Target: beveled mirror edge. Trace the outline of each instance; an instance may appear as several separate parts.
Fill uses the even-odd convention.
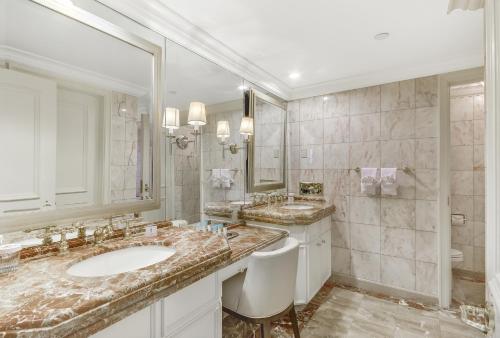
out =
[[[258,186],[254,184],[254,136],[252,136],[251,140],[248,144],[246,167],[246,191],[249,193],[262,192],[281,189],[285,189],[287,185],[287,178],[286,174],[287,168],[287,114],[287,102],[283,100],[275,98],[271,96],[254,89],[251,89],[244,93],[248,96],[248,106],[246,103],[244,115],[254,118],[254,112],[257,98],[260,98],[285,110],[284,118],[283,139],[283,162],[282,177],[283,179],[281,183],[263,184]]]
[[[156,45],[137,35],[129,32],[93,14],[75,6],[62,3],[56,0],[29,0],[68,17],[132,45],[152,54],[153,58],[153,121],[154,125],[153,132],[153,153],[152,177],[153,193],[150,200],[146,200],[113,204],[105,206],[96,206],[76,207],[65,210],[56,210],[30,214],[0,217],[0,233],[4,233],[29,229],[48,224],[66,224],[75,220],[103,218],[118,214],[142,212],[161,208],[161,161],[160,157],[161,113],[163,82],[162,68],[164,70],[164,52],[161,46]]]

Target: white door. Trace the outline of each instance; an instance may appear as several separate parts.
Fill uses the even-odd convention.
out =
[[[0,157],[1,161],[0,170],[0,213],[15,213],[35,211],[55,208],[56,118],[56,83],[49,80],[7,69],[0,69]]]
[[[99,180],[100,176],[100,141],[102,113],[102,101],[100,97],[71,89],[58,88],[57,134],[56,199],[58,208],[73,206],[79,206],[94,205],[100,201],[100,188]]]

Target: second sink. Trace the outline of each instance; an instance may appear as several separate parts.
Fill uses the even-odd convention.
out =
[[[304,204],[289,204],[281,207],[282,209],[291,210],[309,210],[314,208],[313,206]]]
[[[131,271],[146,267],[163,261],[175,254],[175,249],[171,247],[167,247],[158,245],[148,245],[142,246],[130,247],[109,252],[94,256],[77,263],[66,269],[69,275],[81,277],[99,277],[112,275]]]

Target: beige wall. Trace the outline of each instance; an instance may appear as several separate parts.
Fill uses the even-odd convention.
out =
[[[451,205],[452,213],[464,214],[467,220],[465,225],[452,225],[451,230],[452,247],[463,252],[465,261],[453,265],[464,270],[479,272],[484,272],[485,264],[484,258],[485,244],[484,232],[485,228],[485,205],[484,198],[485,194],[484,163],[484,89],[482,83],[477,83],[465,86],[453,87],[450,92],[451,162]]]
[[[288,106],[288,129],[289,157],[288,176],[290,190],[297,192],[299,180],[324,182],[326,199],[334,202],[337,208],[332,227],[332,268],[334,273],[430,295],[437,295],[437,212],[438,172],[437,164],[438,134],[437,124],[438,120],[437,76],[428,77],[353,90],[329,95],[304,99],[290,102]],[[410,176],[398,170],[399,192],[397,197],[366,196],[360,193],[360,176],[353,169],[357,167],[398,167],[409,166],[413,172]],[[312,150],[313,157],[301,157]]]

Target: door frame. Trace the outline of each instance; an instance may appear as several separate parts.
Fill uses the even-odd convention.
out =
[[[450,257],[451,253],[451,226],[450,161],[450,94],[449,90],[451,86],[482,81],[484,80],[484,67],[479,67],[471,69],[453,72],[440,75],[438,79],[439,101],[439,117],[438,121],[439,129],[439,147],[438,151],[439,169],[438,218],[438,291],[439,305],[444,308],[448,308],[451,304],[452,288],[452,269]]]

